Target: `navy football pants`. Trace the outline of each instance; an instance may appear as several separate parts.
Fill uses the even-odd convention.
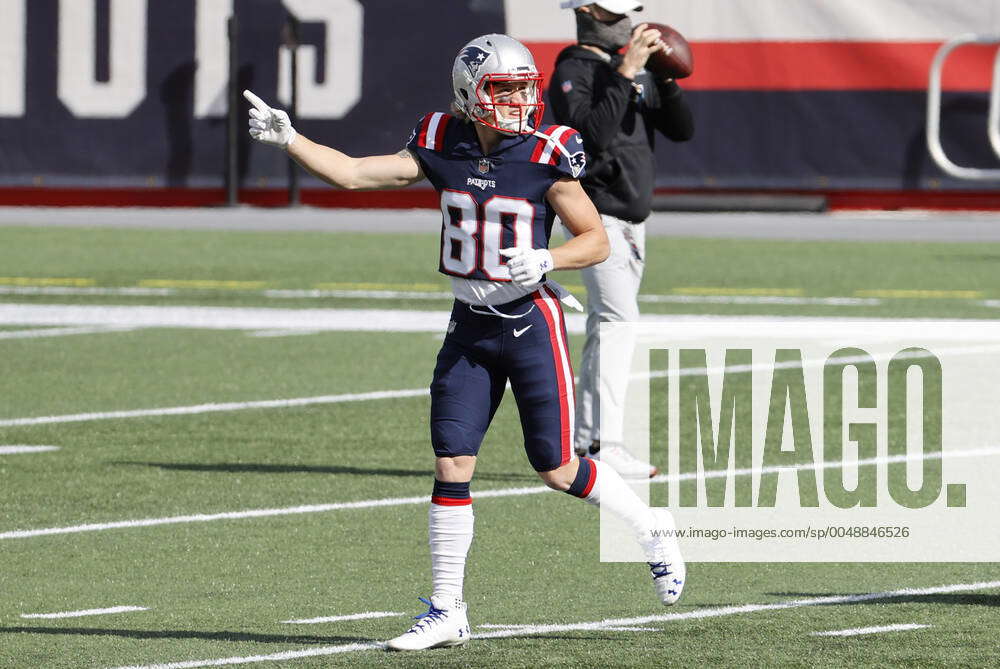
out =
[[[544,286],[530,295],[494,308],[508,315],[525,315],[512,319],[474,312],[463,302],[455,300],[448,332],[438,356],[431,388],[431,435],[436,456],[476,455],[509,381],[518,406],[526,452],[535,471],[549,471],[571,461],[575,411],[573,377],[561,304],[553,292]],[[487,311],[486,307],[477,306],[476,310]]]

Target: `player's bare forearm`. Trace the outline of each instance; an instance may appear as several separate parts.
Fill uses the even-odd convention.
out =
[[[405,187],[424,178],[420,165],[408,151],[402,151],[398,154],[354,158],[335,149],[312,141],[299,133],[287,149],[288,154],[305,169],[315,176],[336,187],[351,190],[367,190]]]
[[[550,188],[546,197],[564,224],[575,237],[558,247],[551,249],[555,269],[579,269],[597,264],[604,261],[610,253],[610,246],[598,211],[577,180],[567,178],[555,182]]]
[[[589,229],[556,248],[551,249],[555,270],[580,269],[594,265],[604,261],[608,257],[610,249],[607,237],[603,226],[593,229]]]

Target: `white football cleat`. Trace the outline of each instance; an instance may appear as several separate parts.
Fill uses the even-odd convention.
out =
[[[671,606],[680,599],[686,579],[686,567],[676,538],[673,517],[667,509],[653,509],[655,524],[651,531],[651,538],[645,545],[649,567],[657,595],[664,606]]]
[[[430,601],[420,597],[420,600],[429,606],[429,611],[416,617],[418,621],[405,633],[386,642],[386,649],[396,651],[412,651],[464,645],[472,637],[467,615],[467,604],[457,597],[449,596],[433,596]]]
[[[636,458],[623,447],[612,443],[601,445],[598,451],[587,456],[594,459],[598,459],[613,468],[624,478],[640,479],[651,478],[659,472],[658,468],[649,463]]]

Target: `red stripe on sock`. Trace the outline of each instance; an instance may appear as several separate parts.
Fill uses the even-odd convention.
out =
[[[434,504],[445,506],[455,506],[472,505],[472,497],[462,499],[437,496],[432,496],[431,501]]]

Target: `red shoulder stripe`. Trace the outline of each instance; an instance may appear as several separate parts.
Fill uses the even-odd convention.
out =
[[[552,140],[541,141],[542,150],[535,161],[544,164],[557,165],[559,161],[559,157],[564,151],[562,147],[563,137],[567,132],[573,130],[567,126],[553,126],[545,130]]]
[[[546,138],[539,137],[534,150],[530,158],[531,162],[539,162],[548,142]],[[554,125],[550,125],[540,129],[543,134],[550,135],[552,130],[558,126]]]
[[[433,150],[441,151],[444,145],[444,139],[447,126],[451,118],[449,115],[442,113],[438,119],[437,130],[435,134]]]
[[[427,142],[427,132],[434,114],[433,113],[425,115],[421,123],[417,145],[422,148],[426,148]]]

